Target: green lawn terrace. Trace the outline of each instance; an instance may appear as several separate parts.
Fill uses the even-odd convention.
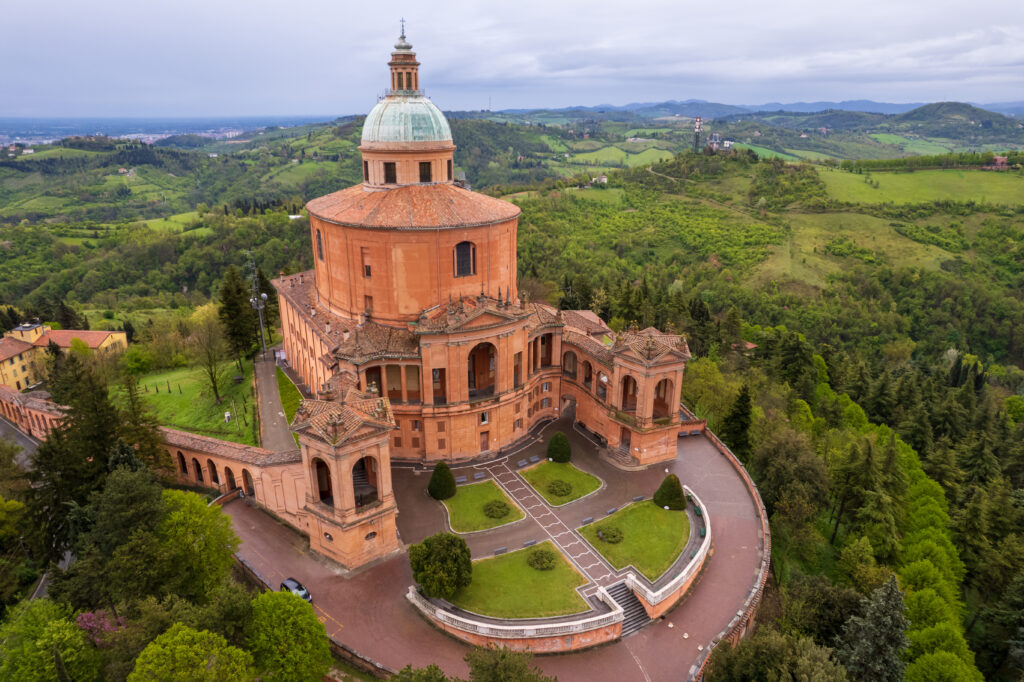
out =
[[[215,400],[208,379],[201,368],[183,368],[151,373],[138,377],[138,386],[140,394],[161,425],[195,434],[248,445],[258,445],[254,420],[255,400],[253,386],[253,365],[244,360],[241,373],[232,360],[219,365],[220,387],[220,403]],[[119,383],[111,386],[112,397],[119,402],[125,400],[124,389]],[[230,422],[225,421],[225,412],[232,414]]]
[[[651,501],[644,501],[631,504],[609,516],[578,529],[581,534],[617,571],[631,565],[653,583],[677,560],[690,538],[690,523],[686,510],[674,511],[660,508]],[[622,532],[622,540],[617,543],[606,542],[598,536],[598,530],[604,527],[616,527]]]
[[[468,533],[487,530],[515,522],[523,518],[525,514],[492,480],[482,482],[457,486],[456,495],[442,502],[446,508],[451,529],[457,533]],[[486,515],[484,508],[490,502],[504,502],[509,509],[506,515],[496,518]]]
[[[472,581],[468,587],[462,588],[452,597],[451,603],[457,607],[479,615],[501,618],[542,618],[568,615],[587,611],[589,607],[576,589],[588,582],[564,557],[549,540],[536,546],[473,562]],[[530,553],[538,549],[545,549],[554,553],[556,559],[554,568],[547,570],[534,569],[527,561]]]
[[[572,502],[597,490],[603,485],[600,479],[579,469],[570,463],[562,463],[550,461],[546,461],[519,472],[523,477],[551,506],[560,506]],[[557,495],[548,490],[552,482],[561,480],[570,486],[569,494],[564,495]]]

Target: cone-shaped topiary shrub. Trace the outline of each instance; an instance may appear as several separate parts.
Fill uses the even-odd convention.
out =
[[[571,457],[571,447],[568,439],[565,433],[557,431],[549,442],[547,449],[547,456],[555,462],[566,463],[570,461]]]
[[[677,476],[673,474],[668,474],[653,496],[654,503],[661,507],[667,507],[672,510],[682,510],[686,508],[686,499],[680,482]]]
[[[454,477],[447,463],[441,460],[435,467],[428,485],[428,491],[431,497],[437,500],[442,500],[447,499],[455,495],[456,491],[456,485]]]

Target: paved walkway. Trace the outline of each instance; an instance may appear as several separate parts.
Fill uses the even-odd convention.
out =
[[[613,568],[575,532],[566,525],[552,509],[521,476],[511,470],[503,461],[486,467],[497,484],[504,489],[525,512],[536,521],[547,535],[576,566],[591,583],[607,587],[613,584]]]
[[[536,657],[535,662],[547,673],[562,680],[657,681],[686,679],[693,663],[743,606],[755,582],[760,560],[760,524],[756,509],[735,469],[703,435],[679,439],[676,460],[638,472],[622,472],[596,456],[577,433],[569,432],[574,449],[573,464],[605,481],[603,489],[557,510],[566,528],[578,528],[586,516],[602,517],[605,511],[641,495],[650,498],[668,469],[696,492],[707,508],[713,531],[713,551],[706,570],[685,601],[664,617],[622,641],[570,655]],[[451,675],[466,677],[469,671],[462,659],[468,648],[430,625],[406,600],[404,594],[413,581],[405,553],[350,576],[309,552],[306,540],[259,510],[234,501],[223,509],[232,516],[242,543],[239,553],[274,584],[291,575],[310,588],[318,614],[332,635],[359,652],[394,669],[436,663]],[[397,467],[391,472],[400,512],[398,522],[402,540],[408,545],[446,528],[444,510],[425,493],[429,472]],[[465,536],[474,557],[490,556],[496,547],[520,547],[525,540],[550,538],[543,524],[550,520],[541,513],[508,526]],[[481,471],[510,480],[501,467],[511,473],[507,463],[492,462],[455,471],[474,481],[473,473]],[[511,462],[544,452],[540,442],[513,456]],[[603,580],[594,565],[587,569]]]
[[[261,444],[264,449],[278,452],[296,450],[297,446],[289,426],[281,401],[277,383],[276,365],[273,359],[262,360],[257,359],[254,365],[254,372],[257,385],[260,422]],[[268,352],[268,357],[272,358],[274,353]]]

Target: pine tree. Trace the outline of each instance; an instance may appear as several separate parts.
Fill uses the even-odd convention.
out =
[[[896,577],[892,575],[887,582],[865,599],[863,616],[852,616],[844,627],[836,654],[854,680],[866,682],[902,682],[905,664],[901,659],[901,653],[910,644],[905,632],[909,624],[904,615],[903,595],[897,583]]]
[[[744,463],[748,461],[751,450],[751,446],[749,430],[752,422],[752,411],[751,398],[748,386],[744,383],[728,414],[723,421],[721,429],[721,438],[730,448],[735,455]]]
[[[905,418],[899,425],[897,429],[902,439],[910,445],[919,454],[922,459],[926,459],[933,448],[934,442],[933,430],[929,418],[927,410],[922,402],[917,401],[907,413]]]
[[[267,294],[264,312],[264,319],[268,330],[272,329],[280,324],[279,315],[279,306],[277,292],[264,273],[261,268],[257,268],[257,282],[260,294]]]

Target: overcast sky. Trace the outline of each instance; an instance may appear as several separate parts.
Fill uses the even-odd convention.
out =
[[[981,102],[1024,100],[1024,0],[858,0],[739,0],[695,3],[653,0],[562,2],[558,0],[356,2],[341,0],[4,0],[0,5],[0,116],[109,116],[340,115],[367,112],[387,83],[387,61],[404,15],[408,34],[421,62],[421,85],[442,109],[549,107],[692,98],[738,104],[776,101],[866,99],[897,102],[955,100]]]

